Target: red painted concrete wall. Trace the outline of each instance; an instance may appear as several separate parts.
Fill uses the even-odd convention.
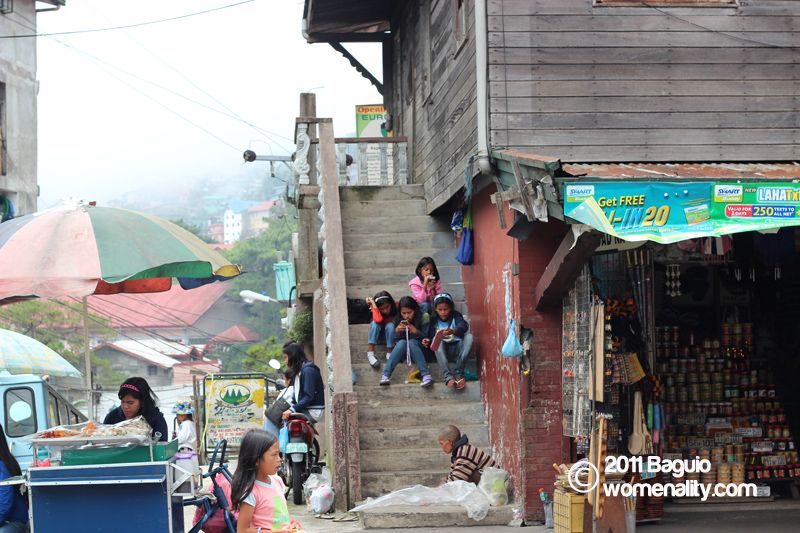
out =
[[[500,228],[496,209],[488,197],[493,191],[491,187],[477,194],[473,201],[473,217],[475,229],[475,265],[461,268],[470,319],[480,359],[481,384],[494,456],[511,475],[516,501],[523,504],[526,518],[542,519],[543,513],[537,490],[542,486],[552,495],[554,475],[551,465],[569,459],[569,440],[562,437],[561,416],[561,308],[538,312],[533,308],[533,292],[543,272],[567,230],[566,226],[556,221],[540,225],[529,239],[521,242],[506,235],[506,230]],[[501,357],[501,348],[507,334],[507,321],[505,303],[505,279],[509,279],[512,298],[512,315],[518,322],[534,331],[531,359],[532,369],[530,376],[523,376],[519,369],[519,360]],[[519,264],[519,274],[506,276],[513,263]],[[510,224],[514,219],[514,211],[507,210],[506,221]]]
[[[565,235],[567,227],[557,221],[551,221],[537,229],[530,239],[519,243],[520,279],[520,299],[522,304],[521,323],[533,330],[533,343],[531,357],[532,370],[528,388],[524,393],[525,399],[522,414],[522,427],[525,459],[523,474],[526,496],[524,500],[526,518],[543,519],[543,509],[537,490],[542,487],[552,496],[554,476],[552,463],[561,463],[569,458],[569,439],[562,437],[561,396],[561,306],[537,312],[533,306],[533,293],[553,254]]]
[[[519,360],[501,357],[501,348],[507,334],[507,320],[505,314],[505,287],[503,271],[515,261],[517,242],[500,229],[496,208],[489,200],[493,187],[489,187],[475,196],[473,200],[473,211],[475,260],[473,265],[461,268],[470,320],[480,363],[481,388],[485,404],[493,455],[511,475],[516,501],[521,503],[524,493],[522,470],[523,460],[523,449],[521,415],[521,393],[525,388],[519,369]],[[514,219],[510,212],[505,215],[508,222]],[[517,280],[511,275],[513,289]],[[512,297],[517,300],[515,290]]]

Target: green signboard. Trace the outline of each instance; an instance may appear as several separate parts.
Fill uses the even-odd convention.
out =
[[[800,184],[768,182],[752,183],[676,182],[581,182],[564,185],[564,212],[566,216],[627,241],[649,240],[661,243],[670,243],[693,238],[800,225]]]

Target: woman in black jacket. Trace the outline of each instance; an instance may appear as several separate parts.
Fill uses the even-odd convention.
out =
[[[283,353],[286,365],[291,373],[293,381],[294,395],[289,400],[292,406],[283,413],[283,419],[287,419],[292,413],[300,413],[305,415],[311,422],[316,423],[323,414],[325,402],[324,397],[324,387],[320,370],[314,363],[307,359],[306,355],[301,345],[297,343],[288,343],[284,348]]]
[[[118,394],[122,406],[113,409],[105,417],[103,424],[115,424],[141,415],[153,429],[153,438],[162,441],[167,441],[168,430],[165,418],[157,406],[157,397],[145,379],[140,377],[130,377],[120,387]]]

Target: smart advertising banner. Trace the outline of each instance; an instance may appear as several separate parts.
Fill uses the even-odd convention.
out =
[[[665,244],[695,238],[800,225],[800,184],[768,182],[745,183],[683,182],[579,182],[566,184],[564,190],[564,215],[612,236],[628,241],[652,241]]]
[[[263,429],[265,392],[267,383],[264,377],[227,377],[223,375],[206,375],[205,382],[205,438],[208,451],[212,450],[219,440],[226,439],[229,447],[238,447],[244,434],[251,429]]]

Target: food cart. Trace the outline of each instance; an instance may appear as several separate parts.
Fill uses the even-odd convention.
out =
[[[195,492],[191,473],[176,465],[174,456],[177,451],[177,441],[164,443],[140,436],[71,436],[62,438],[35,438],[31,440],[37,462],[22,475],[2,481],[0,485],[24,485],[28,495],[30,530],[37,533],[61,532],[100,533],[113,532],[184,533],[183,497]],[[188,481],[191,492],[180,492],[182,484]]]

